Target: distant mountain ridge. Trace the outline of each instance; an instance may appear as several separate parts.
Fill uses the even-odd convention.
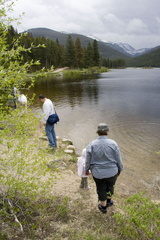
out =
[[[132,56],[135,57],[146,53],[150,51],[153,48],[144,48],[136,50],[136,49],[131,46],[127,43],[116,43],[108,41],[102,41],[101,39],[94,37],[91,35],[89,35],[89,37],[95,39],[100,42],[102,42],[111,47],[114,48],[114,49],[119,51],[132,57]]]
[[[50,39],[54,41],[57,39],[59,40],[60,44],[65,45],[68,35],[70,35],[74,41],[76,38],[80,38],[82,46],[84,47],[87,46],[88,43],[93,41],[93,38],[90,38],[86,36],[79,34],[71,33],[67,33],[55,31],[47,28],[31,28],[33,29],[29,29],[25,32],[31,33],[33,37],[43,36]],[[117,51],[117,50],[103,42],[99,41],[97,41],[98,43],[100,55],[105,58],[115,59],[119,58],[123,58],[124,59],[128,57],[128,55],[124,52]]]
[[[112,45],[117,48],[117,50],[127,53],[132,56],[135,57],[146,53],[152,50],[150,49],[152,48],[147,48],[137,49],[137,50],[128,44],[126,43],[113,43]]]
[[[126,66],[133,67],[160,67],[160,46],[153,48],[152,51],[150,51],[144,54],[137,57],[128,59],[127,62]]]
[[[137,61],[138,66],[145,66],[145,58],[147,58],[147,67],[149,63],[148,61],[149,57],[152,57],[152,61],[150,66],[155,66],[160,67],[159,60],[157,64],[157,62],[158,56],[160,59],[160,46],[158,46],[154,48],[144,48],[136,50],[133,47],[126,43],[120,43],[106,42],[91,36],[89,37],[80,34],[61,32],[56,31],[46,28],[31,28],[33,29],[29,29],[25,32],[31,33],[33,37],[41,36],[42,37],[43,36],[50,39],[54,41],[59,40],[60,44],[65,45],[68,35],[70,35],[75,42],[76,38],[80,38],[83,47],[87,46],[88,42],[92,42],[95,38],[97,40],[99,49],[100,56],[104,58],[115,59],[119,58],[124,59],[131,65],[133,62],[135,67]]]

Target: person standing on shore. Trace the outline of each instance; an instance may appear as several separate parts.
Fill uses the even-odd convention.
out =
[[[86,150],[86,155],[85,174],[87,175],[89,174],[89,170],[91,170],[92,175],[95,182],[99,201],[100,201],[100,204],[98,204],[98,208],[102,213],[106,213],[107,211],[107,207],[111,206],[113,205],[112,196],[114,193],[114,186],[116,182],[117,178],[122,170],[123,170],[123,166],[119,148],[117,144],[114,140],[107,138],[108,133],[109,129],[108,125],[104,123],[100,123],[98,126],[97,135],[98,133],[99,137],[91,142],[87,147]]]
[[[50,99],[46,98],[46,96],[42,94],[40,94],[39,97],[40,101],[43,103],[42,108],[44,114],[43,119],[43,125],[45,126],[46,134],[48,138],[50,149],[53,150],[57,147],[56,136],[56,134],[54,128],[54,124],[52,125],[50,125],[47,121],[50,115],[51,115],[55,113],[55,111],[53,103]]]

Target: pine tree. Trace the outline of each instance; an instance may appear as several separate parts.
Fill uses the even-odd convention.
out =
[[[60,44],[58,39],[56,39],[56,62],[55,66],[58,67],[63,67],[64,65],[64,47],[61,45]]]
[[[76,67],[81,68],[83,67],[83,55],[84,57],[83,49],[81,45],[81,42],[79,38],[78,37],[75,41],[75,47],[76,61]]]
[[[93,62],[94,66],[99,66],[100,62],[100,57],[98,47],[98,42],[95,40],[94,40],[92,45],[93,51]]]
[[[71,36],[69,34],[68,37],[66,41],[65,50],[65,64],[67,67],[74,68],[76,65],[76,60],[75,51],[75,47],[74,42]]]
[[[87,67],[92,67],[94,65],[93,58],[93,49],[91,44],[90,41],[87,45],[87,46],[84,50],[84,66]]]

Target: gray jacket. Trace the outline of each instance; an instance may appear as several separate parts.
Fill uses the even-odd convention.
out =
[[[99,179],[108,178],[114,176],[119,172],[123,170],[123,165],[121,157],[119,148],[117,144],[114,140],[110,139],[109,139],[105,136],[99,136],[98,138],[94,140],[87,146],[86,153],[86,160],[85,169],[86,171],[90,169],[94,177]]]

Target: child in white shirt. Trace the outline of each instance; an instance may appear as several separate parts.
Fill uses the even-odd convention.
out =
[[[24,94],[20,94],[18,97],[18,101],[21,105],[26,107],[27,105],[27,99],[25,95]]]
[[[78,165],[78,174],[81,178],[80,188],[87,189],[89,189],[88,182],[88,175],[85,175],[85,170],[84,172],[85,165],[86,149],[83,149],[82,152],[81,156],[78,158],[77,167]]]

